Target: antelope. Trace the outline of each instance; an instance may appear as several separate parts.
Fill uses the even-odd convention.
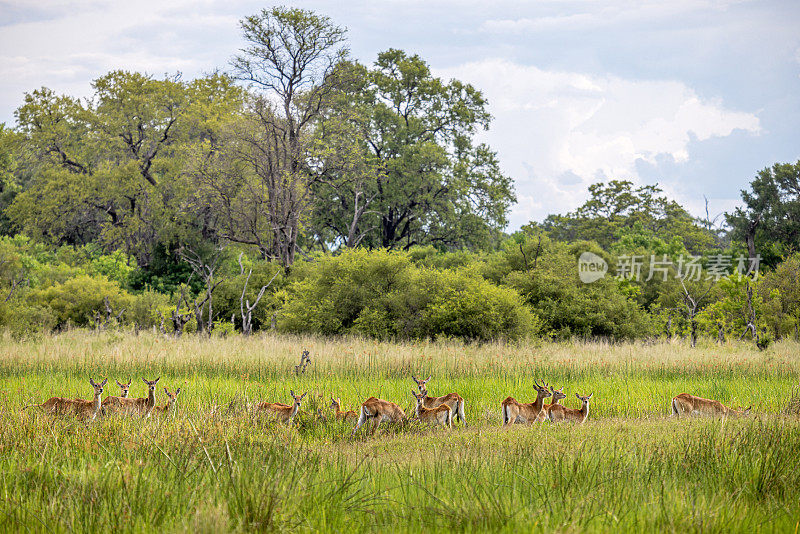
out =
[[[583,423],[587,418],[589,409],[588,406],[593,393],[588,396],[581,396],[576,393],[576,397],[581,401],[582,405],[580,409],[574,409],[563,406],[559,404],[554,404],[549,410],[548,415],[551,422],[570,421],[578,423]]]
[[[118,397],[111,397],[109,403],[104,406],[114,411],[119,411],[142,414],[149,417],[155,405],[155,391],[156,385],[160,377],[153,381],[149,381],[143,378],[143,382],[148,386],[148,396],[145,398],[137,398],[133,399]]]
[[[331,408],[333,408],[335,412],[335,416],[336,420],[341,420],[345,421],[352,420],[356,420],[358,416],[355,411],[350,410],[345,412],[346,411],[341,411],[340,399],[331,397]]]
[[[412,394],[417,401],[415,411],[417,418],[423,423],[431,423],[435,425],[439,424],[448,428],[452,428],[452,423],[453,413],[449,405],[445,404],[441,404],[433,408],[426,408],[424,405],[427,394],[421,393],[417,393],[412,390]]]
[[[547,384],[543,382],[545,386],[541,386],[534,381],[534,386],[537,392],[537,399],[532,403],[520,403],[512,397],[507,397],[501,404],[501,408],[503,420],[503,424],[506,428],[515,423],[532,423],[537,421],[543,406],[543,400],[553,395],[548,389]]]
[[[170,393],[166,387],[164,387],[164,391],[168,398],[167,404],[163,406],[155,406],[154,411],[158,413],[167,413],[174,405],[181,390],[181,387],[177,388],[174,394]]]
[[[129,391],[132,381],[130,378],[128,384],[121,383],[117,380],[114,380],[120,388],[121,392],[118,397],[110,396],[106,397],[102,402],[102,408],[101,412],[105,415],[106,409],[109,405],[117,402],[117,399],[128,399]]]
[[[41,407],[50,413],[56,413],[65,414],[72,413],[78,416],[87,416],[91,421],[95,419],[102,406],[101,398],[107,379],[98,384],[90,378],[89,382],[94,387],[94,396],[93,400],[74,399],[69,399],[61,397],[52,397],[43,403],[25,406],[22,410],[32,407]]]
[[[552,401],[550,404],[544,405],[542,411],[537,419],[537,422],[541,422],[549,418],[549,412],[553,406],[559,405],[559,402],[567,397],[563,392],[564,387],[557,390],[551,386],[550,391],[552,395]]]
[[[412,378],[417,385],[420,392],[424,397],[423,404],[425,408],[432,409],[442,405],[447,405],[451,410],[454,418],[462,422],[466,427],[466,421],[464,413],[464,401],[462,397],[455,393],[450,393],[446,395],[438,397],[432,397],[428,396],[426,383],[430,381],[432,374],[427,379],[420,381],[412,374]]]
[[[671,400],[672,416],[704,415],[709,416],[746,416],[750,414],[751,406],[743,410],[734,410],[723,405],[720,401],[708,399],[692,395],[686,393],[682,393]]]
[[[257,409],[268,411],[276,415],[278,419],[285,423],[291,423],[299,410],[302,399],[306,396],[307,392],[304,393],[298,397],[291,389],[290,393],[293,398],[294,402],[292,406],[281,403],[262,402],[257,405]]]
[[[369,397],[361,406],[359,419],[352,433],[354,435],[359,428],[369,419],[373,420],[372,434],[374,434],[378,427],[383,422],[402,422],[407,420],[406,415],[400,406],[394,403],[373,397]]]

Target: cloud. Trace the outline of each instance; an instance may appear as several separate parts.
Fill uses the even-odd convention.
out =
[[[436,72],[444,78],[457,78],[479,87],[488,99],[494,120],[485,140],[498,150],[505,170],[515,178],[520,202],[512,214],[512,228],[533,219],[540,220],[548,214],[565,212],[578,206],[585,198],[587,186],[593,182],[611,179],[629,179],[639,183],[645,181],[639,173],[639,168],[659,166],[666,160],[678,165],[689,160],[691,143],[728,136],[740,130],[754,136],[761,132],[759,118],[753,113],[730,110],[719,99],[704,99],[684,83],[670,80],[634,80],[611,76],[597,76],[571,72],[553,71],[522,65],[501,59],[468,63]],[[666,185],[665,190],[681,201],[681,186]]]

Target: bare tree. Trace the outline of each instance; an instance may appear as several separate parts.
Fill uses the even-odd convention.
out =
[[[262,91],[250,101],[250,127],[242,135],[241,153],[255,177],[250,192],[254,208],[259,205],[258,214],[262,211],[268,237],[252,236],[253,232],[263,232],[255,223],[260,220],[253,216],[243,232],[230,232],[225,237],[233,241],[251,243],[256,241],[267,258],[279,260],[287,270],[294,261],[300,229],[300,219],[309,205],[309,190],[314,178],[307,161],[309,131],[320,114],[325,101],[336,88],[335,66],[346,57],[345,30],[333,24],[330,19],[302,9],[275,7],[245,18],[240,23],[248,46],[231,61],[236,76]]]
[[[297,375],[304,374],[308,365],[311,361],[308,350],[303,350],[301,356],[299,365],[295,366],[295,374]]]
[[[242,320],[242,333],[247,336],[252,333],[252,312],[258,304],[263,296],[265,291],[271,284],[277,276],[278,270],[273,276],[267,284],[261,287],[255,300],[251,306],[249,299],[245,300],[246,291],[253,270],[249,268],[240,299],[240,309]],[[238,261],[240,268],[240,274],[244,275],[244,267],[242,263],[242,257],[243,253],[239,254]]]
[[[690,341],[691,347],[695,347],[697,338],[697,323],[696,316],[700,309],[701,304],[703,300],[708,294],[713,286],[713,282],[710,282],[708,288],[698,297],[693,297],[687,289],[685,284],[683,278],[679,277],[683,293],[683,301],[685,314],[690,324]]]
[[[115,316],[114,310],[110,303],[108,296],[105,296],[103,301],[105,310],[104,316],[99,310],[95,312],[94,318],[95,322],[95,326],[97,330],[104,330],[113,322],[117,323],[121,322],[125,310],[123,307]]]
[[[214,314],[213,309],[213,293],[223,279],[215,280],[215,275],[223,255],[224,247],[216,248],[208,259],[188,246],[181,246],[177,252],[181,259],[190,265],[194,274],[198,275],[205,285],[206,290],[203,298],[192,303],[197,324],[197,333],[203,332],[210,335],[213,329]],[[189,303],[182,291],[182,295],[188,307]]]
[[[191,312],[183,313],[180,312],[181,304],[186,301],[185,292],[185,286],[181,286],[181,294],[175,309],[171,313],[171,318],[173,325],[175,337],[180,337],[182,334],[186,323],[190,320]],[[162,331],[163,329],[163,319],[162,321]],[[187,302],[187,309],[188,307],[188,300]]]

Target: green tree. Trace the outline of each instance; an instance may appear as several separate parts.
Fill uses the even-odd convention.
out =
[[[711,230],[704,228],[677,202],[667,199],[657,185],[647,185],[636,188],[631,181],[613,180],[607,183],[597,183],[589,186],[590,198],[574,212],[563,215],[549,215],[542,226],[554,238],[561,241],[590,240],[598,242],[603,248],[608,249],[629,229],[637,227],[667,242],[679,238],[690,252],[698,254],[715,244],[715,235]]]
[[[94,81],[94,97],[86,103],[42,89],[26,95],[24,104],[17,111],[18,125],[26,146],[38,157],[30,185],[15,198],[7,213],[16,226],[32,235],[54,243],[83,244],[97,240],[109,250],[119,249],[135,257],[140,266],[149,265],[156,242],[171,242],[187,228],[202,233],[209,218],[208,210],[194,209],[191,202],[193,191],[187,178],[187,163],[194,154],[213,140],[218,117],[240,107],[241,93],[226,76],[214,75],[187,83],[175,78],[156,79],[139,73],[114,71]]]
[[[333,113],[351,118],[348,127],[336,132],[338,136],[357,140],[360,146],[352,146],[348,165],[328,167],[317,188],[316,231],[322,240],[330,239],[348,245],[407,249],[417,244],[433,244],[442,247],[484,246],[499,235],[499,230],[506,225],[509,206],[515,201],[512,181],[501,172],[496,154],[486,145],[475,142],[476,131],[488,128],[490,117],[485,99],[478,90],[457,80],[446,82],[432,75],[427,64],[418,55],[409,55],[400,50],[391,49],[380,54],[372,70],[354,64],[355,80],[348,88],[350,92],[334,103],[340,107]]]
[[[731,213],[726,213],[726,219],[731,228],[732,238],[744,243],[751,258],[760,254],[765,264],[775,266],[781,258],[798,250],[800,239],[800,161],[794,164],[784,163],[777,163],[760,171],[750,185],[750,190],[741,190],[741,196],[746,206],[737,208]]]

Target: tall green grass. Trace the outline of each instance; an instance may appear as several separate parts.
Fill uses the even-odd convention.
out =
[[[800,372],[800,345],[781,342],[763,354],[747,345],[703,346],[693,350],[678,344],[641,345],[565,344],[468,346],[454,343],[387,344],[357,339],[336,340],[284,337],[166,339],[160,336],[75,332],[24,342],[0,340],[0,529],[7,531],[245,531],[578,531],[795,531],[800,522],[800,422],[780,415]],[[411,374],[435,375],[429,385],[433,395],[456,391],[466,399],[468,427],[445,431],[422,427],[416,422],[350,437],[352,426],[330,419],[329,395],[341,396],[344,407],[354,409],[370,394],[395,401],[412,414]],[[87,379],[110,376],[106,394],[117,394],[112,378],[134,378],[131,396],[145,395],[140,377],[160,377],[159,387],[183,388],[176,413],[152,418],[111,416],[88,422],[19,408],[54,395],[85,398],[92,392]],[[584,425],[540,425],[500,430],[499,402],[508,394],[529,401],[534,379],[566,387],[568,405],[578,406],[574,393],[595,393]],[[670,398],[683,391],[719,399],[732,406],[753,404],[756,416],[748,419],[678,420],[667,417]],[[295,426],[279,424],[252,411],[253,401],[289,401],[288,390],[310,391]],[[293,369],[303,347],[312,353],[307,374],[295,377]]]

